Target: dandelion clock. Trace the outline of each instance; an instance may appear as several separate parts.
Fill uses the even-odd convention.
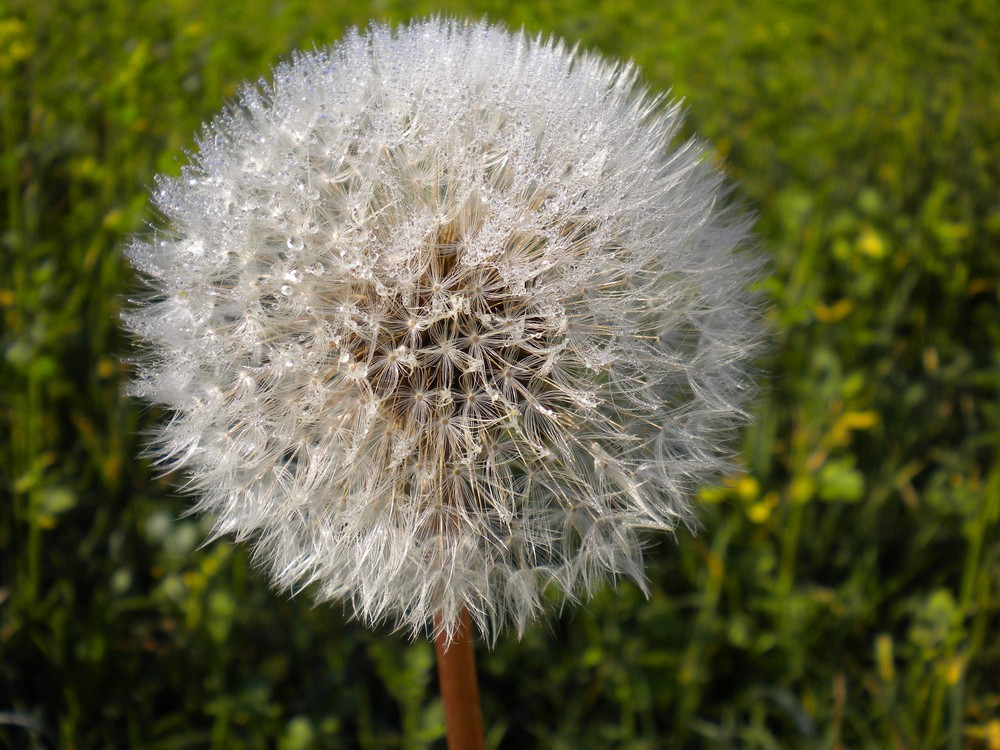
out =
[[[243,88],[236,103],[207,126],[180,177],[159,179],[153,199],[163,218],[153,233],[133,240],[127,254],[149,288],[124,316],[141,347],[132,394],[170,411],[155,433],[153,452],[166,467],[181,470],[218,534],[250,541],[276,586],[343,602],[365,623],[383,622],[435,637],[452,747],[480,747],[470,630],[491,641],[507,626],[520,632],[546,609],[546,588],[579,601],[609,578],[628,577],[644,585],[642,550],[647,535],[693,522],[692,493],[725,466],[727,440],[740,422],[751,386],[745,366],[759,332],[757,302],[746,290],[759,262],[747,249],[748,219],[727,207],[725,186],[697,141],[678,142],[679,110],[645,93],[632,67],[488,24],[436,19],[352,33],[330,49],[301,53],[275,68],[271,82]]]

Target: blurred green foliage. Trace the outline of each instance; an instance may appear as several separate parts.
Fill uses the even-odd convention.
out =
[[[9,0],[0,9],[0,734],[0,747],[130,748],[442,748],[443,722],[430,645],[362,628],[339,609],[271,593],[242,548],[219,542],[203,547],[204,523],[181,516],[187,503],[138,456],[143,428],[157,417],[122,398],[127,345],[116,328],[116,312],[135,285],[117,248],[148,219],[147,191],[154,172],[176,172],[198,126],[233,96],[238,82],[266,75],[271,63],[296,47],[333,42],[349,25],[442,11],[506,21],[638,61],[652,87],[686,97],[690,127],[707,137],[760,216],[759,234],[771,257],[774,336],[758,418],[745,437],[744,472],[703,493],[705,529],[650,550],[651,600],[627,583],[479,656],[484,706],[492,748],[1000,748],[1000,54],[1000,9],[993,0],[826,3],[807,0],[548,0],[456,3],[165,0]]]

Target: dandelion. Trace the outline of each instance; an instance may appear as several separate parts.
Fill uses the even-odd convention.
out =
[[[454,638],[466,613],[488,639],[510,625],[521,631],[546,608],[546,587],[581,600],[608,578],[629,577],[644,586],[642,551],[648,530],[670,531],[694,521],[692,490],[725,467],[727,438],[741,421],[750,387],[746,364],[760,327],[755,298],[745,290],[758,261],[747,249],[748,219],[726,206],[726,188],[697,141],[676,142],[681,115],[639,86],[634,67],[486,24],[436,19],[354,33],[332,48],[298,54],[274,70],[273,82],[245,87],[236,103],[207,126],[180,177],[159,179],[153,198],[164,219],[150,237],[133,239],[127,255],[150,289],[124,316],[143,348],[130,392],[171,412],[156,430],[154,453],[165,468],[184,470],[198,510],[213,517],[216,534],[251,540],[277,586],[346,602],[360,619]]]

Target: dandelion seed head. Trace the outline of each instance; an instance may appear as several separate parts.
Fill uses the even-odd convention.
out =
[[[160,178],[153,197],[165,220],[153,236],[133,239],[127,257],[148,282],[149,294],[124,315],[142,348],[131,394],[170,409],[171,416],[156,428],[154,454],[166,468],[182,470],[217,533],[250,540],[277,586],[294,591],[311,585],[319,598],[345,600],[366,623],[389,620],[416,633],[437,625],[451,635],[464,607],[488,638],[512,624],[519,632],[545,609],[544,588],[554,586],[570,599],[584,598],[609,577],[627,576],[644,586],[642,552],[647,533],[693,523],[692,492],[725,467],[726,447],[752,389],[746,365],[760,330],[756,299],[745,290],[759,263],[747,245],[748,219],[727,206],[725,185],[697,141],[675,142],[681,114],[644,91],[633,67],[491,25],[437,19],[353,33],[332,48],[301,53],[274,69],[273,81],[243,88],[236,104],[207,126],[180,178]]]

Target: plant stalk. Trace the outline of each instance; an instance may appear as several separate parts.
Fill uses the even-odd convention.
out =
[[[460,617],[459,630],[448,644],[446,634],[441,633],[435,639],[441,697],[444,708],[448,750],[485,750],[484,732],[481,712],[469,615],[467,610],[463,610]]]

